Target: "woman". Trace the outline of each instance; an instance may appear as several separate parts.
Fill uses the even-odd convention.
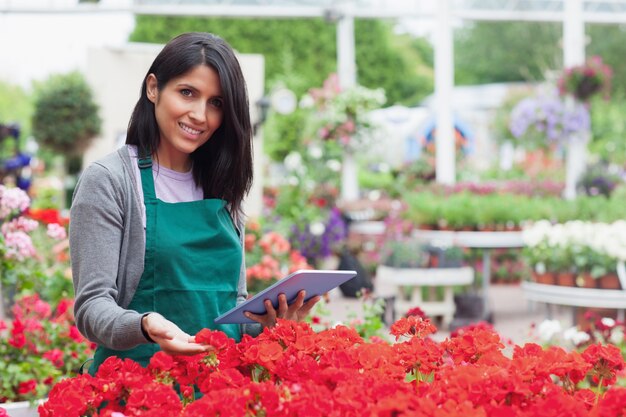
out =
[[[304,303],[304,292],[289,306],[283,296],[276,311],[268,300],[266,315],[248,315],[259,324],[243,325],[215,325],[213,320],[247,298],[243,249],[243,223],[242,202],[252,183],[252,137],[245,83],[239,64],[231,47],[219,37],[205,33],[186,33],[171,40],[157,56],[143,81],[140,97],[133,111],[127,133],[126,145],[88,167],[77,184],[71,209],[70,249],[76,297],[75,312],[78,329],[98,346],[90,372],[94,372],[107,357],[114,356],[133,359],[145,366],[158,349],[171,354],[198,354],[211,348],[195,342],[193,335],[203,328],[219,329],[238,340],[243,332],[254,335],[259,333],[262,326],[274,326],[277,317],[301,320],[320,298],[316,297]]]

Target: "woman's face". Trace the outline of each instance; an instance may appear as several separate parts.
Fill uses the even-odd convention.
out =
[[[214,69],[205,65],[199,65],[184,74],[169,81],[162,90],[158,91],[156,77],[151,73],[147,78],[147,97],[155,106],[155,115],[160,134],[159,147],[156,152],[160,165],[182,172],[190,170],[190,160],[189,155],[205,143],[220,126],[223,118],[223,101],[219,77]]]

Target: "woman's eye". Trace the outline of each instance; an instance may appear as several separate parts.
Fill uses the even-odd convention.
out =
[[[214,106],[215,107],[221,108],[223,103],[222,104],[222,100],[218,98],[215,98],[210,100],[210,104]]]
[[[192,91],[189,89],[182,89],[181,92],[182,95],[185,96],[190,96],[192,95]]]

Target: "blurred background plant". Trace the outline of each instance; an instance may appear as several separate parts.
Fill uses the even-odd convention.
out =
[[[95,346],[84,339],[75,326],[73,314],[73,300],[62,299],[54,310],[49,303],[42,300],[37,294],[17,297],[12,310],[13,320],[7,324],[0,319],[0,403],[40,399],[45,397],[52,386],[62,378],[77,375],[79,368],[93,353]]]
[[[55,306],[61,298],[71,296],[73,291],[69,261],[66,227],[68,221],[60,216],[58,210],[50,209],[43,211],[30,209],[31,200],[25,191],[18,188],[10,188],[0,185],[0,220],[1,224],[0,243],[0,285],[5,316],[9,314],[12,301],[20,293],[35,293],[40,294]]]
[[[509,123],[509,127],[516,144],[526,149],[541,149],[553,151],[567,141],[573,135],[580,132],[586,132],[590,126],[590,117],[588,109],[581,103],[575,103],[571,106],[566,106],[564,100],[557,95],[556,91],[551,90],[539,92],[518,102],[512,110]]]
[[[587,102],[591,97],[602,91],[604,98],[608,99],[610,94],[613,71],[611,67],[603,62],[602,57],[596,55],[591,57],[582,65],[566,68],[558,79],[557,86],[561,95],[570,95],[583,102]]]
[[[623,183],[622,174],[623,174],[621,169],[615,166],[602,161],[588,165],[587,168],[579,181],[578,187],[587,195],[592,196],[603,196],[609,198],[617,186]]]
[[[369,119],[368,112],[381,107],[387,101],[383,89],[370,89],[359,85],[349,88],[341,88],[337,74],[332,73],[324,82],[322,87],[310,89],[308,95],[301,100],[305,107],[311,107],[312,114],[308,121],[309,137],[324,141],[333,141],[337,143],[344,149],[350,152],[357,150],[366,144],[367,139],[371,136],[371,131],[377,127]]]
[[[248,292],[252,295],[266,288],[292,272],[303,269],[312,269],[299,251],[294,249],[283,235],[275,231],[264,232],[260,223],[256,221],[250,221],[247,226],[247,232],[245,238],[245,249],[246,271],[248,287]]]

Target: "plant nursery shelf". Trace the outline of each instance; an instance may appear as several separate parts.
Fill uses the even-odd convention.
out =
[[[484,313],[487,318],[490,314],[490,304],[488,299],[491,276],[490,266],[491,264],[491,249],[504,248],[520,248],[524,246],[522,238],[522,232],[518,231],[448,231],[422,230],[418,229],[413,232],[413,237],[421,241],[434,246],[445,247],[459,247],[483,249],[483,275],[482,286],[484,305]]]
[[[626,291],[618,290],[571,287],[555,285],[542,284],[531,282],[523,282],[522,287],[525,296],[528,300],[552,304],[576,307],[599,308],[608,308],[622,310],[626,309]]]
[[[460,285],[470,285],[474,279],[474,271],[471,267],[449,268],[396,268],[383,265],[379,265],[376,274],[378,293],[384,295],[391,295],[398,296],[395,300],[395,308],[403,314],[410,308],[419,307],[429,316],[443,316],[443,326],[447,328],[452,321],[456,308],[453,297],[453,287]],[[444,295],[442,301],[423,301],[421,287],[443,287]],[[411,287],[411,299],[403,302],[402,287]]]
[[[519,248],[524,246],[522,238],[522,232],[518,231],[449,231],[419,230],[414,231],[414,238],[436,245],[445,246],[454,246],[472,248],[484,248],[488,249],[499,248]]]
[[[0,403],[0,408],[4,408],[10,417],[38,417],[39,415],[37,408],[41,404],[47,400],[41,400],[37,401],[33,403],[26,401],[6,403]]]

